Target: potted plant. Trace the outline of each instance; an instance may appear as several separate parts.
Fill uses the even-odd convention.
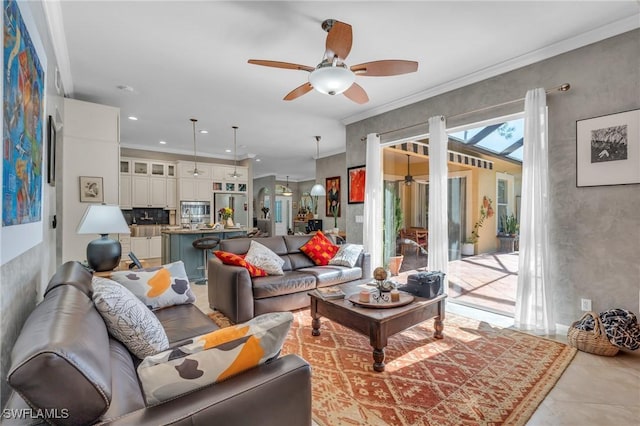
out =
[[[519,226],[516,218],[514,214],[507,216],[503,216],[501,219],[503,231],[506,235],[514,237],[518,234]]]
[[[474,225],[470,237],[466,239],[462,246],[461,255],[473,255],[475,252],[475,245],[479,239],[479,230],[483,225],[485,219],[493,216],[494,212],[492,206],[492,200],[488,197],[484,195],[482,204],[480,210],[480,216],[478,220]]]

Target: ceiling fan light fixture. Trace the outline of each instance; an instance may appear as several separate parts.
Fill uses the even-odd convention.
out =
[[[322,93],[332,95],[341,94],[352,86],[355,81],[355,74],[344,64],[336,64],[334,65],[330,62],[323,62],[313,71],[309,75],[309,82],[313,87],[313,88]]]

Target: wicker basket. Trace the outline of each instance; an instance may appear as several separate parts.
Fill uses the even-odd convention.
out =
[[[609,356],[614,356],[620,351],[618,347],[610,343],[607,336],[598,314],[591,312],[586,312],[580,320],[573,323],[568,331],[568,341],[570,345],[582,351],[598,355]],[[590,331],[581,330],[576,328],[577,324],[588,316],[594,317],[594,330]]]

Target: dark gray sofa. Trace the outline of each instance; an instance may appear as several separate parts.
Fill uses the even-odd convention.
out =
[[[136,425],[254,425],[311,424],[311,397],[310,366],[297,355],[287,355],[237,375],[217,384],[207,386],[153,406],[146,405],[136,371],[139,361],[123,344],[109,336],[103,320],[92,301],[91,273],[77,262],[69,262],[61,266],[48,285],[44,298],[27,319],[12,351],[10,368],[7,380],[14,390],[4,408],[15,415],[3,415],[3,424],[44,424],[45,420],[53,424],[85,425],[92,424]],[[170,307],[154,311],[165,329],[172,347],[190,338],[219,328],[193,304]]]
[[[214,257],[208,261],[208,294],[210,307],[221,312],[233,322],[238,323],[247,321],[255,316],[265,313],[300,309],[309,306],[310,302],[308,292],[318,287],[324,287],[371,278],[370,255],[363,252],[353,268],[342,266],[316,266],[310,258],[300,251],[300,247],[309,241],[312,235],[288,235],[254,239],[279,255],[284,261],[282,277],[277,275],[255,278],[251,278],[247,270],[242,267],[223,264],[220,260]],[[238,238],[220,241],[220,250],[237,254],[245,254],[249,249],[252,238]]]

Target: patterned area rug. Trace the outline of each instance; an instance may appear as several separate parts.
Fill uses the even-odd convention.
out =
[[[444,340],[433,339],[433,321],[428,321],[390,338],[385,353],[386,372],[378,373],[372,370],[372,351],[368,338],[323,318],[320,337],[311,336],[311,320],[308,310],[294,312],[294,324],[282,350],[282,354],[297,353],[312,365],[313,418],[316,422],[324,426],[346,425],[524,425],[559,378],[576,353],[576,349],[560,343],[466,318],[449,314],[445,320]],[[218,312],[210,315],[220,326],[230,325],[228,320]]]

